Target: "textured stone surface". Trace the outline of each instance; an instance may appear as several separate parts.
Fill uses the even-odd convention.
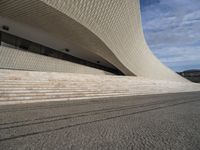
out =
[[[127,75],[135,75],[149,78],[182,81],[187,81],[162,64],[153,54],[149,49],[145,41],[141,24],[139,0],[72,0],[30,0],[32,1],[22,0],[17,1],[9,0],[0,0],[0,12],[1,16],[46,32],[50,33],[53,37],[57,37],[63,40],[77,44],[84,49],[105,59]]]
[[[66,102],[60,102],[37,104],[28,104],[8,106],[0,106],[0,146],[1,150],[12,150],[17,149],[19,150],[32,149],[36,150],[41,149],[51,150],[56,149],[62,150],[71,149],[77,150],[78,149],[90,150],[101,149],[117,149],[122,150],[131,149],[146,150],[144,149],[183,150],[199,150],[200,148],[200,92],[194,93],[171,94],[159,95],[143,96],[103,99]]]

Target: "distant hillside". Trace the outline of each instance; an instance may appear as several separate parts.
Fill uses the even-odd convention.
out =
[[[200,69],[190,69],[192,70],[188,70],[181,72],[179,72],[177,73],[184,77],[193,82],[200,83]]]

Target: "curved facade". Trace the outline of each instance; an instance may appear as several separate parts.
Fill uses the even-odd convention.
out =
[[[0,13],[1,17],[7,18],[31,27],[45,32],[56,38],[69,43],[72,43],[83,50],[94,54],[104,59],[126,75],[135,75],[154,79],[178,81],[184,82],[187,81],[164,65],[157,59],[149,49],[144,37],[141,22],[140,9],[139,0],[55,0],[30,0],[32,1],[20,0],[16,1],[10,0],[0,0]]]

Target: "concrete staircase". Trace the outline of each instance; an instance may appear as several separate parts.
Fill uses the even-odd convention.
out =
[[[97,75],[75,74],[66,73],[44,72],[22,71],[4,70],[0,70],[0,105],[14,104],[23,103],[29,103],[51,101],[64,101],[68,100],[89,99],[108,97],[130,96],[137,95],[159,94],[168,93],[188,92],[195,91],[200,91],[200,85],[188,82],[189,83],[172,82],[166,81],[152,80],[139,77],[118,76],[102,75]]]

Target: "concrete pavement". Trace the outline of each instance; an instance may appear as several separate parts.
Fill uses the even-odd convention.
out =
[[[40,103],[0,106],[0,150],[19,149],[19,150],[30,149],[37,150],[44,149],[49,150],[57,149],[61,150],[72,149],[76,150],[79,149],[91,150],[100,149],[117,149],[121,150],[130,149],[169,149],[179,150],[187,149],[196,150],[200,149],[200,92],[195,92],[191,93],[183,93],[171,94],[153,95],[113,98],[108,98],[92,100],[70,101]]]

